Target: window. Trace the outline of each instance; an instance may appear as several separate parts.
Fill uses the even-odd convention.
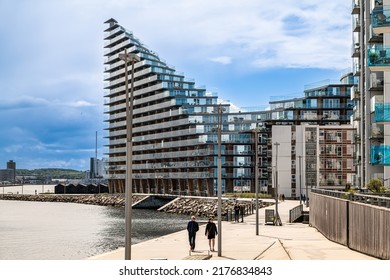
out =
[[[343,146],[339,145],[337,147],[337,156],[342,156],[342,147]]]

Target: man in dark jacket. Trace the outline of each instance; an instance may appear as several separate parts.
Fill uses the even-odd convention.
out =
[[[235,222],[237,222],[238,224],[239,220],[239,216],[241,208],[239,204],[238,205],[237,201],[234,207],[234,212]]]
[[[195,247],[196,232],[199,230],[199,226],[197,222],[194,220],[196,220],[195,216],[192,216],[191,219],[192,220],[188,222],[187,229],[189,236],[189,242],[191,250],[194,251]]]

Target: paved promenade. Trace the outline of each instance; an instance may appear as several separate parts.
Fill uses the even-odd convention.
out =
[[[288,223],[289,215],[289,210],[298,205],[300,201],[289,201],[279,202],[279,212],[283,225],[281,226],[265,225],[265,208],[259,209],[259,235],[256,235],[256,229],[255,214],[244,218],[244,223],[222,222],[222,253],[220,258],[217,252],[211,252],[211,260],[333,260],[376,260],[374,258],[352,250],[344,246],[328,240],[319,232],[315,228],[311,227],[307,224],[297,223]],[[139,260],[162,259],[175,260],[179,260],[189,256],[188,234],[185,230],[137,244],[132,246],[132,260]],[[205,229],[205,225],[201,225],[196,238],[196,245],[195,252],[191,255],[201,255],[208,254],[208,241],[204,233]],[[124,247],[117,250],[89,258],[92,260],[124,260]],[[274,206],[270,206],[269,209],[274,209]]]

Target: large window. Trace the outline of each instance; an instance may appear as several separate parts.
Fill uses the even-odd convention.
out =
[[[338,99],[325,99],[324,102],[324,108],[340,108],[340,100]]]

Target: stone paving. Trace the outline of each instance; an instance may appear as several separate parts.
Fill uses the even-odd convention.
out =
[[[289,223],[289,210],[298,205],[299,201],[286,200],[279,203],[279,211],[283,226],[265,225],[265,209],[275,209],[274,205],[259,210],[259,235],[256,235],[256,218],[255,214],[245,217],[242,223],[222,221],[222,237],[221,256],[218,256],[218,252],[211,252],[211,260],[376,260],[376,258],[354,251],[344,246],[329,240],[309,224],[295,223]],[[200,256],[193,257],[197,255],[207,255],[208,249],[208,241],[204,233],[206,225],[201,225],[196,238],[196,248],[194,253],[189,254],[188,236],[185,230],[133,245],[131,254],[133,260],[141,260],[162,259],[173,260],[192,259],[204,259]],[[124,247],[117,250],[89,258],[91,260],[124,260]],[[310,209],[304,206],[304,210]],[[217,246],[218,238],[215,240]]]

